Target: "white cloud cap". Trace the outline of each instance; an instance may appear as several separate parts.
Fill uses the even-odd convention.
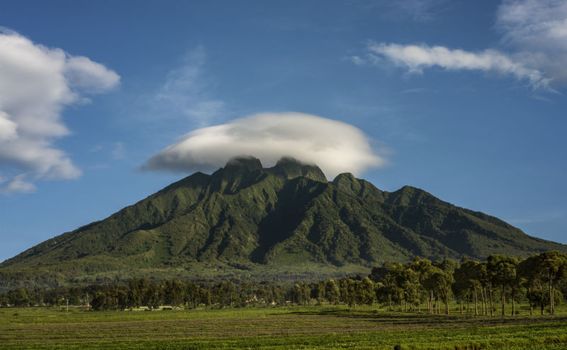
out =
[[[97,93],[106,91],[118,85],[120,78],[116,73],[86,57],[71,56],[60,49],[52,49],[34,43],[30,40],[14,32],[0,30],[0,175],[6,179],[0,186],[0,192],[32,192],[35,187],[30,181],[41,179],[70,179],[79,176],[81,172],[63,151],[54,147],[52,143],[57,138],[67,135],[69,131],[61,119],[61,113],[66,106],[81,101],[81,93]]]
[[[308,114],[289,112],[285,113],[262,113],[235,120],[227,123],[195,130],[184,136],[176,143],[166,148],[149,160],[143,168],[150,170],[194,171],[198,170],[207,171],[224,166],[228,160],[234,157],[251,155],[260,159],[265,166],[272,166],[283,156],[293,157],[303,162],[318,165],[328,178],[332,178],[343,171],[358,174],[371,167],[378,167],[384,165],[385,159],[373,151],[368,138],[360,129],[343,122]]]

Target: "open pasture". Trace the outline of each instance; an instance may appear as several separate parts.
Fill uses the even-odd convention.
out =
[[[554,317],[547,316],[492,318],[453,315],[449,316],[390,312],[370,307],[312,306],[304,307],[253,308],[146,312],[118,311],[95,312],[76,309],[64,310],[52,308],[10,308],[0,309],[0,348],[7,349],[290,349],[393,349],[397,344],[406,349],[567,349],[567,313],[563,309]]]

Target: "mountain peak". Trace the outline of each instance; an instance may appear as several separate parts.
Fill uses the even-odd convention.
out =
[[[356,179],[352,173],[342,173],[337,175],[333,181],[333,184],[340,190],[354,193],[358,193],[361,189],[361,185],[357,179]]]
[[[230,159],[225,165],[224,169],[228,170],[233,169],[243,169],[248,171],[261,170],[263,166],[259,159],[252,156],[239,156]]]
[[[228,193],[233,193],[256,182],[263,172],[263,168],[259,159],[251,156],[239,156],[231,159],[227,162],[224,168],[221,168],[212,174],[211,188],[217,191]]]
[[[297,165],[301,166],[306,164],[295,158],[287,156],[283,156],[285,157],[281,157],[277,162],[276,165],[282,166],[291,165]]]
[[[356,180],[355,176],[351,173],[347,172],[343,173],[341,173],[337,175],[333,181],[333,183],[337,183],[346,181],[349,182],[356,181]]]
[[[327,183],[327,180],[324,174],[318,166],[304,163],[294,158],[290,157],[282,157],[276,164],[275,166],[269,169],[270,170],[277,175],[290,179],[297,177],[305,177],[315,181]]]

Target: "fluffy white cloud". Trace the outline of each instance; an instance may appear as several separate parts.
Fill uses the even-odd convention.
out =
[[[33,181],[40,179],[68,179],[77,177],[82,173],[72,162],[65,152],[53,146],[53,141],[69,133],[60,116],[65,107],[81,100],[81,94],[107,91],[117,85],[120,79],[116,73],[85,57],[71,56],[61,49],[44,47],[14,32],[0,31],[0,175],[7,179],[0,188],[0,192],[29,192],[34,190]]]
[[[499,8],[497,15],[497,27],[502,32],[504,44],[517,51],[523,61],[532,66],[537,67],[559,83],[567,83],[567,1],[563,0],[505,0]]]
[[[438,67],[449,70],[471,70],[490,71],[502,74],[509,74],[519,79],[528,80],[533,87],[546,87],[550,81],[538,70],[529,68],[521,63],[515,61],[508,56],[496,50],[487,50],[480,52],[473,52],[456,49],[451,49],[440,46],[414,45],[382,44],[370,44],[368,48],[370,52],[380,58],[385,58],[398,65],[408,68],[410,72],[421,72],[425,68]]]
[[[143,168],[153,170],[193,171],[198,170],[208,171],[225,165],[228,160],[234,157],[251,155],[260,159],[265,166],[271,166],[284,156],[289,156],[307,163],[316,164],[323,170],[327,177],[332,178],[342,172],[351,172],[358,175],[367,168],[380,166],[385,163],[384,158],[374,152],[366,135],[359,129],[343,122],[307,114],[291,113],[265,113],[234,120],[229,123],[198,129],[184,136],[176,143],[166,148],[149,160]]]

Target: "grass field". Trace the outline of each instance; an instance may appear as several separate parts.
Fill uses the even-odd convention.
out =
[[[392,349],[399,344],[404,349],[567,349],[567,309],[553,317],[476,318],[455,315],[449,316],[435,316],[388,312],[368,307],[347,308],[343,306],[321,307],[255,308],[212,310],[137,312],[118,311],[94,312],[72,309],[68,311],[48,308],[0,309],[0,349],[241,349]]]

